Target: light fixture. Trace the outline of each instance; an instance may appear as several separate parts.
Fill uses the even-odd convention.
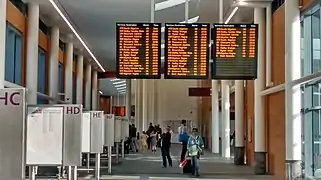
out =
[[[182,4],[183,4],[187,1],[185,0],[168,0],[158,3],[155,4],[155,11],[158,11],[169,8]],[[187,0],[189,1],[191,0]]]
[[[121,88],[116,88],[118,91],[123,90],[127,89],[125,88],[127,87],[119,87]]]
[[[125,83],[123,84],[115,85],[115,88],[123,87],[127,85]]]
[[[126,92],[126,89],[122,89],[124,90],[120,90],[117,92]]]
[[[121,79],[116,78],[114,79],[109,80],[113,82],[116,81],[120,81]]]
[[[197,17],[194,17],[190,19],[188,19],[187,23],[195,23],[199,20],[200,16],[195,16]],[[161,27],[161,32],[165,32],[165,27]],[[181,21],[180,23],[185,23],[185,21]]]
[[[101,91],[98,92],[102,95],[104,93]]]
[[[72,25],[67,18],[59,8],[57,4],[53,1],[55,0],[49,0],[49,1],[53,6],[55,9],[66,23],[84,47],[90,55],[92,58],[103,72],[105,72],[105,70],[100,63],[93,53],[91,51],[84,41]]]
[[[123,84],[127,82],[124,80],[120,81],[117,81],[113,82],[114,85]]]
[[[236,13],[238,11],[239,7],[234,7],[233,11],[232,11],[228,17],[225,22],[225,24],[228,24],[229,22],[233,17]]]

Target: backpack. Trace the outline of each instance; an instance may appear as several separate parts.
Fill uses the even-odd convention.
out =
[[[189,136],[187,133],[188,132],[183,131],[185,132],[182,132],[180,133],[178,138],[179,142],[186,143],[188,142]]]

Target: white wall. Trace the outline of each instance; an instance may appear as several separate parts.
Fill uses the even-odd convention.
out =
[[[183,119],[196,121],[197,119],[198,101],[198,97],[188,97],[188,91],[189,87],[197,87],[197,80],[168,80],[162,79],[156,81],[157,96],[157,107],[158,109],[157,114],[157,118],[156,122],[159,122],[161,125],[161,122],[169,120],[181,120]]]

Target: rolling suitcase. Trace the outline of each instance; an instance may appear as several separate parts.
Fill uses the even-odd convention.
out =
[[[187,162],[183,168],[183,173],[186,174],[192,174],[193,171],[192,166],[191,159],[189,158],[188,157]]]

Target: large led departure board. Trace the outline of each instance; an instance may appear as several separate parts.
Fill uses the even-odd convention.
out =
[[[209,48],[208,49],[209,44],[210,24],[180,24],[182,23],[173,24],[167,23],[169,24],[165,24],[165,68],[164,75],[165,79],[207,79],[209,75],[209,58],[208,54]]]
[[[159,79],[161,76],[160,68],[161,64],[160,58],[161,48],[160,41],[161,43],[161,24],[157,23],[117,23],[116,42],[116,58],[117,78],[134,79]]]
[[[257,50],[258,28],[258,24],[214,24],[214,47],[214,53],[213,58],[214,60],[212,73],[213,79],[221,79],[242,80],[257,79]]]

